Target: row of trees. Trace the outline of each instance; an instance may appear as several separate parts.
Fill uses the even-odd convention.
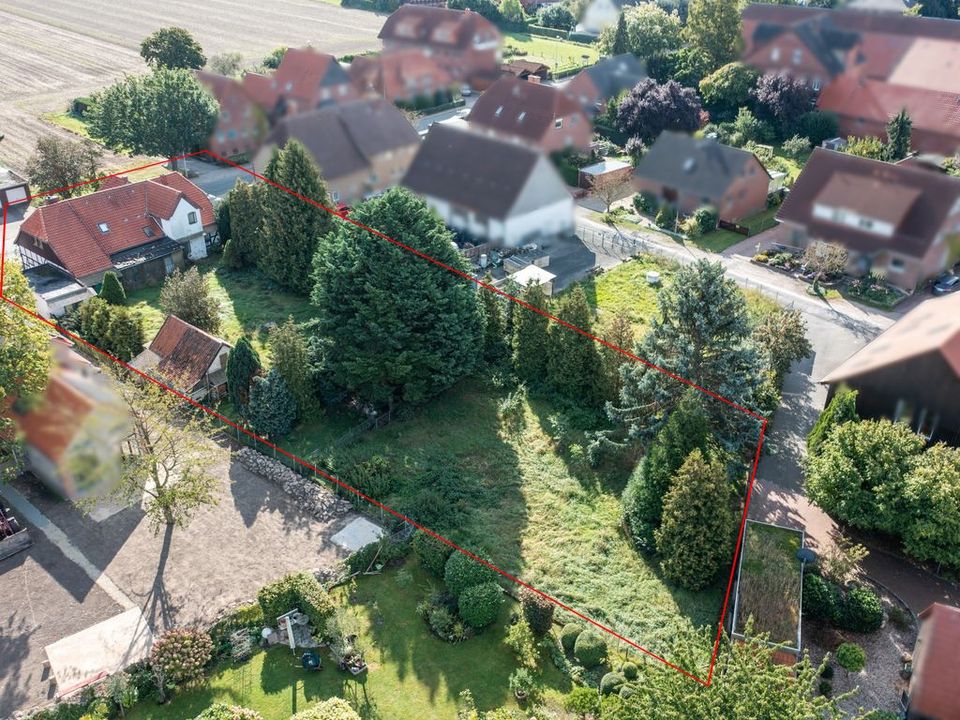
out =
[[[806,488],[811,499],[836,518],[857,528],[885,533],[901,538],[906,552],[915,558],[956,570],[960,569],[960,475],[960,450],[939,444],[927,447],[925,439],[912,431],[908,425],[887,420],[858,420],[856,413],[856,392],[841,389],[833,398],[811,433],[808,444],[809,454],[806,469]]]

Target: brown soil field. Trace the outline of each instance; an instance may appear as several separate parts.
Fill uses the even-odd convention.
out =
[[[379,47],[376,37],[385,16],[343,8],[322,0],[272,0],[267,5],[259,0],[122,0],[0,0],[0,132],[6,136],[0,144],[0,165],[22,171],[38,137],[47,134],[70,135],[67,131],[41,120],[41,114],[64,110],[74,97],[86,95],[128,74],[147,70],[139,55],[139,41],[159,27],[185,26],[202,45],[207,56],[225,52],[240,52],[251,66],[276,46],[310,46],[337,55]],[[106,166],[130,165],[131,159],[107,155],[103,160]]]

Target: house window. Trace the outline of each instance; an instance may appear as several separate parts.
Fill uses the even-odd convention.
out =
[[[518,123],[522,123],[525,117],[526,113],[525,111],[521,111],[517,119]]]
[[[503,107],[499,105],[494,114],[495,117],[500,117],[502,113]]]
[[[195,212],[189,212],[188,215],[188,223],[191,224],[196,224],[197,222],[197,213]]]
[[[868,230],[873,229],[874,223],[873,219],[861,217],[858,220],[858,225],[861,229]]]
[[[339,202],[340,198],[340,194],[336,191],[332,191],[331,193],[331,197],[334,202]]]
[[[106,233],[109,231],[109,227],[107,223],[99,223],[98,225],[98,229],[99,229],[101,233]]]
[[[346,95],[348,91],[348,87],[345,85],[340,85],[338,89],[339,95],[342,96]]]
[[[778,46],[774,46],[771,50],[770,57],[771,61],[777,62],[780,58],[780,49]]]
[[[792,58],[793,64],[798,65],[802,62],[802,49],[795,49],[792,54]]]
[[[558,117],[555,121],[555,129],[561,129],[563,125],[563,119]]]
[[[897,273],[903,272],[905,269],[905,264],[902,259],[898,258],[891,258],[889,264],[889,271]]]
[[[821,80],[819,76],[813,78],[811,85],[814,91],[819,91],[821,88]]]

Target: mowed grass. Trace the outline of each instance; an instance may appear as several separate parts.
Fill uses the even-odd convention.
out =
[[[327,652],[321,651],[324,668],[321,672],[307,672],[286,646],[258,652],[246,663],[225,662],[201,685],[178,692],[170,703],[160,706],[149,700],[139,704],[125,714],[131,720],[180,720],[193,717],[216,701],[257,709],[266,720],[287,720],[293,714],[327,698],[337,696],[347,699],[365,718],[409,718],[444,720],[456,717],[456,700],[461,690],[470,689],[481,711],[505,705],[517,707],[508,686],[508,677],[517,666],[515,658],[502,641],[511,615],[518,606],[511,599],[504,603],[497,622],[472,639],[458,644],[447,643],[433,636],[414,610],[435,582],[410,559],[403,570],[392,569],[380,575],[361,577],[353,588],[341,588],[334,594],[345,604],[350,594],[355,602],[349,606],[359,624],[360,642],[370,669],[356,678],[335,668]],[[542,658],[537,673],[538,682],[547,697],[557,698],[571,686],[546,656]]]
[[[749,235],[745,236],[732,231],[719,228],[698,238],[690,238],[690,242],[701,249],[717,253],[722,252],[729,247],[745,240],[776,225],[774,219],[780,207],[769,208],[739,222],[749,230]]]
[[[283,323],[289,315],[298,323],[312,318],[313,310],[308,298],[286,291],[262,276],[255,270],[230,270],[209,260],[198,265],[199,271],[208,279],[212,295],[219,300],[221,308],[221,322],[217,335],[234,344],[243,335],[250,335],[251,342],[265,360],[268,354],[266,349],[267,333],[265,326],[270,323]],[[156,334],[163,322],[165,315],[159,308],[160,286],[139,289],[128,293],[128,304],[143,315],[146,335],[149,340]]]
[[[555,71],[575,66],[584,66],[593,64],[600,58],[596,45],[590,45],[575,43],[564,40],[532,35],[528,33],[518,32],[506,32],[504,36],[503,48],[506,62],[510,59],[523,59],[548,65]],[[527,53],[523,56],[519,55],[514,58],[508,57],[507,50],[512,47]]]

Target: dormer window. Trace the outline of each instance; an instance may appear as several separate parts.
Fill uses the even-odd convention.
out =
[[[694,157],[689,157],[684,161],[683,168],[684,173],[690,173],[695,169],[696,165],[696,161]]]
[[[107,223],[99,223],[98,225],[98,229],[99,229],[101,233],[106,233],[109,231],[109,227]]]
[[[519,114],[517,119],[518,123],[522,123],[526,115],[526,111],[521,111]]]
[[[562,129],[563,125],[563,119],[558,117],[555,121],[555,129]]]
[[[288,92],[292,90],[293,84],[292,82],[287,82],[285,85],[285,90]]]
[[[780,59],[780,49],[777,45],[771,49],[770,57],[771,61],[775,62]]]
[[[144,234],[147,238],[151,238],[154,237],[154,231],[152,227],[148,226],[142,228]]]
[[[793,64],[798,65],[802,62],[802,49],[796,49],[793,51],[792,58]]]
[[[502,113],[503,107],[504,106],[498,106],[494,114],[495,117],[500,117]]]

